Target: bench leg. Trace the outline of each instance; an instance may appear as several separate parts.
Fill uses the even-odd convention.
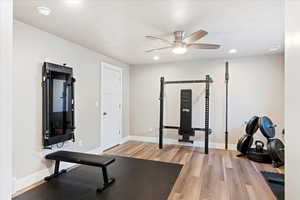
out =
[[[51,175],[44,178],[45,181],[49,181],[49,180],[58,176],[66,172],[67,172],[67,170],[63,170],[59,171],[60,162],[61,161],[57,160],[56,159],[55,164],[54,174]]]
[[[59,172],[60,161],[56,161],[55,164],[54,174],[57,175]]]
[[[102,192],[104,190],[116,181],[115,180],[114,178],[109,178],[108,176],[107,169],[106,167],[102,167],[103,182],[104,182],[103,186],[97,189],[98,192]]]

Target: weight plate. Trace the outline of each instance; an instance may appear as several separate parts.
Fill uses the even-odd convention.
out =
[[[259,123],[260,130],[265,137],[269,139],[269,138],[273,138],[275,135],[275,129],[274,125],[271,120],[271,119],[265,116],[260,118]]]
[[[273,161],[278,162],[284,163],[284,145],[282,141],[278,139],[273,139],[268,142],[268,150]]]
[[[248,122],[246,126],[246,129],[245,130],[247,134],[252,136],[257,131],[259,127],[258,124],[259,126],[259,117],[255,116],[251,118]]]
[[[271,163],[272,161],[268,151],[266,150],[262,150],[261,152],[257,152],[255,148],[251,148],[248,150],[247,157],[247,158],[253,161],[263,163]]]
[[[248,149],[250,148],[253,143],[253,137],[249,135],[245,135],[239,139],[237,146],[237,150],[243,154],[247,154]]]

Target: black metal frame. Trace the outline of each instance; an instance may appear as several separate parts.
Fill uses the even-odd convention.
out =
[[[204,80],[194,80],[174,81],[165,81],[165,77],[161,77],[160,82],[160,99],[159,97],[160,103],[160,110],[159,131],[159,148],[162,149],[163,147],[163,130],[166,129],[179,129],[179,127],[175,126],[166,126],[163,124],[164,116],[164,95],[165,85],[170,84],[176,84],[197,83],[204,83],[205,85],[205,127],[203,128],[193,128],[193,130],[198,131],[204,131],[205,133],[205,154],[208,154],[209,135],[212,131],[209,127],[209,104],[210,88],[210,84],[213,83],[213,82],[212,78],[208,75],[207,74]]]
[[[53,178],[57,177],[62,174],[68,172],[66,171],[68,170],[64,169],[60,171],[59,169],[60,165],[60,160],[55,160],[55,163],[54,174],[51,174],[51,175],[44,178],[45,181],[48,181],[52,179]]]
[[[73,72],[72,68],[51,63],[45,62],[43,65],[42,77],[43,99],[43,144],[46,149],[51,145],[55,144],[69,140],[75,140],[74,132],[75,128],[74,115],[74,84],[75,80],[73,77]],[[69,83],[71,88],[70,93],[70,99],[68,99],[70,107],[71,122],[71,126],[66,130],[66,134],[53,137],[50,137],[50,133],[52,106],[53,102],[52,97],[52,85],[51,81],[52,77],[50,73],[55,72],[65,75],[69,76],[68,85]]]
[[[104,191],[105,189],[115,182],[115,179],[113,178],[109,178],[107,170],[107,166],[101,166],[103,179],[103,185],[97,188],[97,191],[100,192]],[[60,171],[59,168],[61,160],[55,160],[55,163],[54,174],[51,174],[51,175],[44,178],[45,181],[50,181],[50,180],[59,176],[67,172],[66,168]],[[73,163],[72,161],[71,163]]]
[[[225,107],[226,105],[225,112],[225,116],[226,114],[225,119],[225,149],[228,150],[228,90],[229,74],[229,64],[230,63],[226,62],[225,67],[225,78],[226,92]]]

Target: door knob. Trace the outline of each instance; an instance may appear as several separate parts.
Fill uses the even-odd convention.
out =
[[[108,114],[105,112],[103,112],[104,117],[106,115]]]

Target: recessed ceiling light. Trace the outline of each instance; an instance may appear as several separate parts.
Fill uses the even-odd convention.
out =
[[[153,59],[155,60],[159,60],[161,58],[158,56],[154,56]]]
[[[37,7],[38,12],[42,15],[43,15],[47,16],[50,15],[51,11],[52,10],[46,7]]]
[[[229,53],[233,54],[237,53],[237,50],[235,49],[231,49],[230,48]]]
[[[65,4],[68,6],[77,6],[81,4],[82,0],[65,0]]]
[[[183,54],[187,52],[187,49],[184,47],[176,47],[171,51],[175,54]]]
[[[271,52],[278,51],[280,48],[280,46],[275,46],[273,47],[272,47],[268,50]]]

